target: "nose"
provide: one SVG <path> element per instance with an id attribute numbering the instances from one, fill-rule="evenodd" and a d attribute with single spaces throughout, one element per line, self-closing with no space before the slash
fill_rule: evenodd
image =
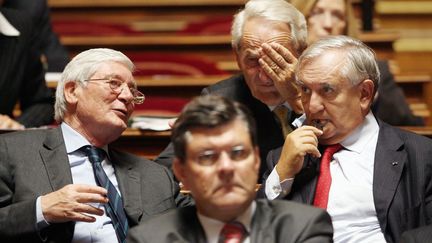
<path id="1" fill-rule="evenodd" d="M 329 12 L 324 12 L 323 27 L 327 32 L 330 32 L 332 28 L 333 23 L 332 18 L 333 18 L 331 13 Z"/>
<path id="2" fill-rule="evenodd" d="M 324 110 L 324 106 L 321 97 L 317 94 L 313 92 L 312 93 L 308 101 L 308 105 L 309 111 L 311 114 L 315 114 Z"/>
<path id="3" fill-rule="evenodd" d="M 261 67 L 259 67 L 259 71 L 258 76 L 262 84 L 266 85 L 270 85 L 272 84 L 272 80 L 270 78 Z"/>
<path id="4" fill-rule="evenodd" d="M 220 156 L 218 166 L 219 166 L 218 170 L 219 172 L 219 176 L 221 179 L 222 180 L 229 180 L 233 177 L 234 167 L 234 163 L 227 152 L 223 151 Z"/>
<path id="5" fill-rule="evenodd" d="M 132 102 L 134 97 L 133 98 L 133 93 L 131 91 L 129 87 L 126 83 L 123 83 L 119 94 L 118 97 L 121 101 L 127 104 L 131 103 Z"/>

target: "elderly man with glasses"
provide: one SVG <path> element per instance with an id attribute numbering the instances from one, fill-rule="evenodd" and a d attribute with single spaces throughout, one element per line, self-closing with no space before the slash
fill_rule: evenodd
<path id="1" fill-rule="evenodd" d="M 144 95 L 138 90 L 132 74 L 134 66 L 130 59 L 120 52 L 109 49 L 93 49 L 80 53 L 66 67 L 56 90 L 55 119 L 62 124 L 58 128 L 47 130 L 32 130 L 0 135 L 0 242 L 124 242 L 128 229 L 138 224 L 149 217 L 175 207 L 188 204 L 189 200 L 180 194 L 178 186 L 167 169 L 152 162 L 113 149 L 108 145 L 120 136 L 125 129 L 135 104 L 144 102 Z"/>

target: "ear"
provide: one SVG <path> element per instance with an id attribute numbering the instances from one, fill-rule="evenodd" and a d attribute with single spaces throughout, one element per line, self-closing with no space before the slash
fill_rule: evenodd
<path id="1" fill-rule="evenodd" d="M 365 113 L 369 112 L 370 107 L 372 103 L 374 96 L 374 84 L 372 80 L 368 79 L 365 79 L 360 85 L 360 103 L 362 111 Z"/>
<path id="2" fill-rule="evenodd" d="M 78 83 L 74 82 L 66 82 L 64 86 L 64 94 L 67 105 L 68 104 L 73 105 L 71 104 L 76 104 L 78 101 L 77 94 L 76 94 Z"/>
<path id="3" fill-rule="evenodd" d="M 179 181 L 182 182 L 183 185 L 187 186 L 189 186 L 185 184 L 187 183 L 185 179 L 186 172 L 185 171 L 185 162 L 182 163 L 179 159 L 180 158 L 175 157 L 172 165 L 174 174 Z"/>
<path id="4" fill-rule="evenodd" d="M 239 48 L 237 46 L 233 45 L 232 44 L 232 49 L 235 56 L 235 57 L 237 64 L 238 67 L 241 71 L 242 69 L 241 58 L 241 54 Z"/>
<path id="5" fill-rule="evenodd" d="M 259 148 L 257 145 L 254 150 L 256 160 L 254 164 L 254 169 L 257 173 L 257 175 L 258 175 L 261 162 L 260 151 L 259 153 Z"/>

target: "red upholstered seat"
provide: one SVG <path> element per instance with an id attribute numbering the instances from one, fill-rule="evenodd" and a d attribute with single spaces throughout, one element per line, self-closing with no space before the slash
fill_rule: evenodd
<path id="1" fill-rule="evenodd" d="M 147 115 L 170 116 L 176 116 L 180 113 L 184 106 L 188 103 L 190 99 L 182 98 L 178 98 L 146 95 L 146 98 L 143 104 L 137 105 L 135 106 L 135 110 L 132 116 Z"/>
<path id="2" fill-rule="evenodd" d="M 82 35 L 91 36 L 113 36 L 132 35 L 136 35 L 143 33 L 132 29 L 129 25 L 124 24 L 112 23 L 101 21 L 77 20 L 57 20 L 52 22 L 54 31 L 61 36 L 78 36 Z"/>
<path id="3" fill-rule="evenodd" d="M 189 55 L 153 52 L 124 52 L 135 64 L 137 68 L 135 74 L 137 76 L 151 76 L 160 75 L 183 76 L 194 76 L 217 75 L 227 74 L 228 73 L 218 68 L 214 62 L 204 57 L 191 54 Z"/>
<path id="4" fill-rule="evenodd" d="M 232 20 L 232 16 L 220 16 L 218 17 L 211 17 L 202 19 L 198 21 L 194 21 L 187 24 L 185 28 L 177 33 L 182 34 L 194 34 L 217 35 L 229 35 L 230 33 Z"/>

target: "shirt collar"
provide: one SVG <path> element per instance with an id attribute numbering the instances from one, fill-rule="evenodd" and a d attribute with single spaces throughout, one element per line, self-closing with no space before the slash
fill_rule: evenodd
<path id="1" fill-rule="evenodd" d="M 214 237 L 219 237 L 219 234 L 221 230 L 225 224 L 225 222 L 220 221 L 203 215 L 198 212 L 197 211 L 197 215 L 200 222 L 205 232 L 206 236 L 208 240 Z M 256 202 L 252 201 L 251 205 L 248 208 L 244 213 L 238 216 L 235 220 L 243 224 L 248 232 L 252 231 L 251 230 L 251 221 L 256 209 Z"/>
<path id="2" fill-rule="evenodd" d="M 369 112 L 362 123 L 344 140 L 340 143 L 344 148 L 354 152 L 361 153 L 374 135 L 376 135 L 379 131 L 379 126 L 377 121 L 372 113 L 373 112 Z"/>
<path id="3" fill-rule="evenodd" d="M 20 32 L 14 27 L 10 24 L 10 23 L 0 11 L 0 33 L 6 36 L 19 36 L 20 34 Z"/>
<path id="4" fill-rule="evenodd" d="M 69 154 L 74 152 L 81 148 L 82 147 L 88 145 L 92 146 L 91 145 L 87 140 L 86 138 L 85 138 L 79 133 L 63 121 L 60 126 L 62 131 L 63 136 L 66 148 L 66 152 Z M 104 146 L 103 148 L 108 156 L 107 147 L 107 146 Z"/>

